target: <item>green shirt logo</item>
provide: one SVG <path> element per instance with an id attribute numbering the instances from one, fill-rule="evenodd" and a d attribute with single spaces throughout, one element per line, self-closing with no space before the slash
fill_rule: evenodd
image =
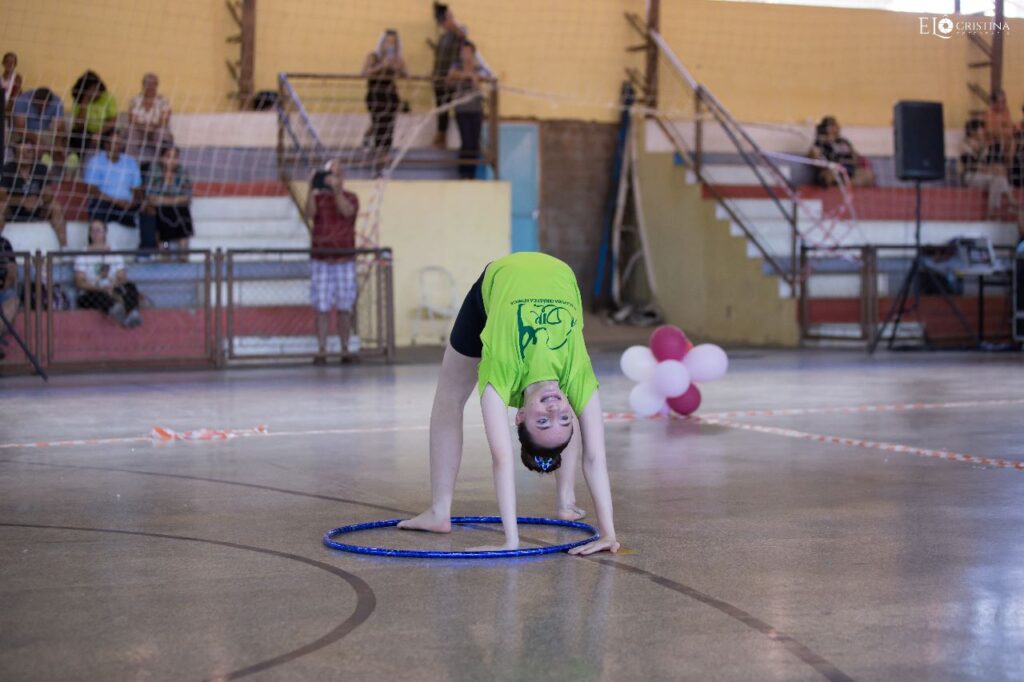
<path id="1" fill-rule="evenodd" d="M 544 333 L 546 349 L 554 351 L 562 348 L 569 340 L 570 335 L 577 323 L 567 301 L 552 301 L 544 299 L 530 299 L 513 301 L 517 308 L 518 343 L 520 359 L 525 360 L 527 347 L 538 344 L 540 333 Z"/>

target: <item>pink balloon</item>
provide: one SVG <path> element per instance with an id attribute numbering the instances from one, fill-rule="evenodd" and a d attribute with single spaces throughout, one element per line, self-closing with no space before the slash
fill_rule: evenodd
<path id="1" fill-rule="evenodd" d="M 695 384 L 691 384 L 688 390 L 679 397 L 667 399 L 667 404 L 672 410 L 681 415 L 689 415 L 697 411 L 701 403 L 702 397 L 700 392 Z"/>
<path id="2" fill-rule="evenodd" d="M 655 329 L 650 336 L 649 346 L 656 359 L 660 362 L 666 360 L 681 360 L 693 346 L 681 329 L 672 325 L 664 325 Z"/>

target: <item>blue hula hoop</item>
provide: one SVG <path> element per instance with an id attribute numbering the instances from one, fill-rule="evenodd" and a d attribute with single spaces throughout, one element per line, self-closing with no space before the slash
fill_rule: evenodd
<path id="1" fill-rule="evenodd" d="M 333 539 L 339 536 L 365 530 L 397 526 L 401 519 L 368 522 L 339 527 L 327 532 L 322 539 L 324 546 L 347 552 L 369 555 L 396 557 L 453 559 L 507 558 L 540 555 L 565 552 L 573 548 L 596 540 L 600 537 L 599 532 L 592 526 L 583 522 L 533 517 L 517 517 L 517 524 L 555 526 L 584 530 L 592 535 L 586 539 L 564 544 L 524 549 L 484 551 L 436 551 L 395 549 L 354 545 L 338 542 Z M 501 518 L 496 516 L 463 516 L 450 518 L 453 524 L 489 523 L 494 524 L 501 523 Z"/>

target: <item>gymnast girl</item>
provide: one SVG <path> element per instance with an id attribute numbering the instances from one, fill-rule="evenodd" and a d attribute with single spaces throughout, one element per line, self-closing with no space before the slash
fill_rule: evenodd
<path id="1" fill-rule="evenodd" d="M 462 453 L 464 407 L 475 386 L 479 389 L 485 431 L 491 452 L 496 494 L 505 537 L 504 545 L 472 548 L 477 551 L 518 549 L 513 447 L 507 421 L 509 406 L 519 409 L 514 418 L 521 444 L 520 459 L 528 469 L 544 474 L 555 473 L 557 484 L 557 514 L 561 519 L 578 520 L 586 515 L 574 502 L 575 465 L 582 449 L 583 472 L 595 506 L 600 539 L 573 549 L 569 553 L 586 555 L 605 550 L 616 553 L 620 546 L 615 533 L 598 384 L 584 343 L 581 295 L 574 274 L 567 264 L 546 254 L 521 252 L 490 262 L 468 293 L 457 316 L 443 358 L 431 414 L 429 440 L 432 504 L 428 511 L 400 523 L 398 528 L 449 533 L 453 495 Z"/>

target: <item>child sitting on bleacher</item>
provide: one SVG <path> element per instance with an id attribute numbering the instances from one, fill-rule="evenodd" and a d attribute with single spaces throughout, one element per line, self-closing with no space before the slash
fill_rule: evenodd
<path id="1" fill-rule="evenodd" d="M 109 254 L 110 248 L 106 242 L 107 226 L 105 222 L 95 219 L 90 221 L 88 254 L 77 256 L 74 261 L 74 282 L 79 292 L 77 303 L 79 308 L 101 310 L 124 327 L 129 328 L 141 325 L 142 321 L 138 308 L 139 294 L 135 284 L 127 280 L 124 257 L 116 254 Z"/>

